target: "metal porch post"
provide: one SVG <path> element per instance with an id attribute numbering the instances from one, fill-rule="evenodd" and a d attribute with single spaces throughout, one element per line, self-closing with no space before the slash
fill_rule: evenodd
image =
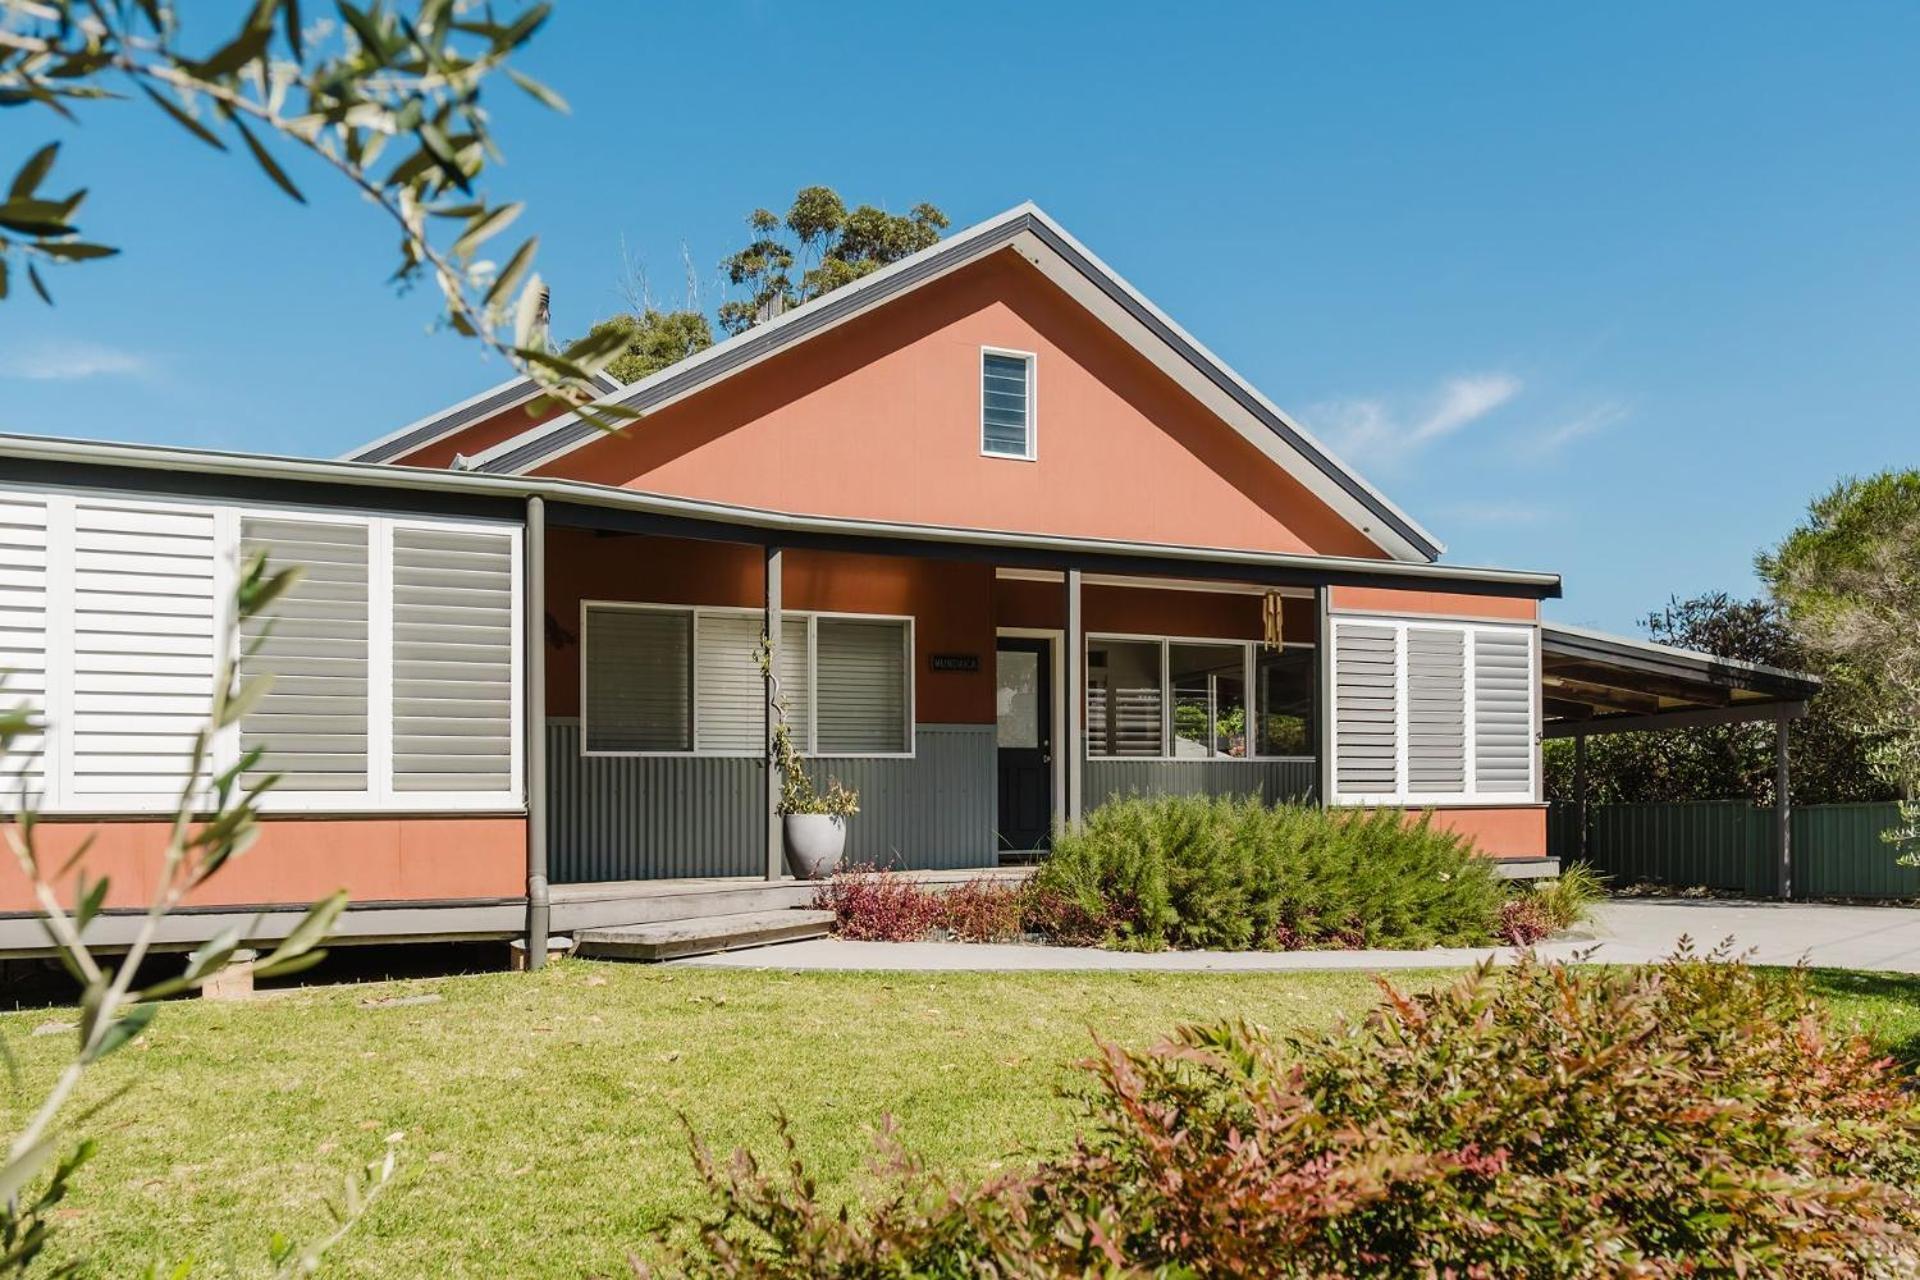
<path id="1" fill-rule="evenodd" d="M 1776 718 L 1774 843 L 1776 856 L 1778 895 L 1782 900 L 1791 900 L 1793 894 L 1791 834 L 1790 767 L 1789 763 L 1790 721 L 1784 714 Z"/>
<path id="2" fill-rule="evenodd" d="M 1586 861 L 1588 845 L 1588 789 L 1587 766 L 1587 734 L 1579 733 L 1574 736 L 1574 800 L 1577 831 L 1575 850 L 1576 860 Z"/>
<path id="3" fill-rule="evenodd" d="M 765 879 L 775 881 L 781 879 L 784 871 L 782 828 L 780 805 L 783 781 L 776 749 L 778 680 L 782 623 L 783 565 L 781 547 L 769 545 L 765 549 L 765 587 L 764 618 L 767 666 L 764 678 L 766 739 L 764 859 Z"/>
<path id="4" fill-rule="evenodd" d="M 1065 627 L 1063 663 L 1066 742 L 1065 794 L 1062 805 L 1069 830 L 1079 831 L 1083 819 L 1083 781 L 1085 704 L 1084 683 L 1084 642 L 1082 636 L 1082 572 L 1076 568 L 1065 571 Z"/>
<path id="5" fill-rule="evenodd" d="M 527 884 L 528 906 L 525 962 L 529 971 L 543 967 L 547 955 L 550 924 L 550 896 L 548 880 L 548 855 L 545 710 L 546 674 L 545 524 L 544 499 L 536 495 L 528 498 L 524 555 L 526 560 L 523 589 L 524 631 L 524 758 L 523 781 L 527 813 Z"/>
<path id="6" fill-rule="evenodd" d="M 1316 616 L 1314 710 L 1317 802 L 1320 807 L 1328 807 L 1333 789 L 1333 665 L 1330 588 L 1323 585 L 1315 589 Z"/>

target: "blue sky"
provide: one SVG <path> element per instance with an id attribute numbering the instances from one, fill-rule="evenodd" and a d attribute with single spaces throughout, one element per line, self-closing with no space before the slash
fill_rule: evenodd
<path id="1" fill-rule="evenodd" d="M 1557 618 L 1623 630 L 1672 592 L 1752 589 L 1751 554 L 1789 529 L 1809 498 L 1842 475 L 1915 462 L 1920 396 L 1920 8 L 1910 5 L 1315 6 L 979 5 L 955 6 L 645 5 L 565 0 L 523 63 L 572 100 L 569 117 L 503 97 L 495 195 L 526 199 L 563 333 L 619 307 L 622 244 L 666 302 L 681 296 L 683 243 L 709 306 L 723 297 L 715 263 L 741 240 L 743 214 L 814 181 L 895 209 L 932 199 L 962 225 L 1031 197 L 1449 543 L 1448 560 L 1560 570 L 1567 579 Z M 387 288 L 393 239 L 371 211 L 296 165 L 314 204 L 295 207 L 239 158 L 208 152 L 140 106 L 101 104 L 74 130 L 13 111 L 0 134 L 0 173 L 48 136 L 67 141 L 56 177 L 91 186 L 87 231 L 127 250 L 120 260 L 57 273 L 55 310 L 19 298 L 0 305 L 0 429 L 328 456 L 504 377 L 469 344 L 430 329 L 434 299 Z"/>

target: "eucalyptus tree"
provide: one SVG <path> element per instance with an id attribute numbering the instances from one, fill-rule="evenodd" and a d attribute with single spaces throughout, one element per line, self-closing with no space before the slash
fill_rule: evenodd
<path id="1" fill-rule="evenodd" d="M 325 18 L 309 22 L 298 0 L 255 0 L 231 35 L 205 49 L 184 43 L 180 7 L 170 0 L 0 0 L 0 107 L 73 119 L 108 102 L 160 112 L 198 144 L 247 155 L 266 178 L 295 202 L 307 199 L 282 162 L 286 152 L 308 155 L 368 200 L 398 231 L 397 284 L 431 278 L 442 297 L 444 326 L 484 344 L 547 387 L 550 397 L 582 409 L 599 397 L 591 379 L 622 347 L 615 335 L 592 335 L 558 352 L 547 338 L 546 289 L 534 267 L 536 236 L 497 255 L 494 242 L 522 213 L 521 203 L 492 201 L 479 182 L 497 154 L 486 96 L 502 79 L 551 109 L 566 110 L 558 93 L 509 65 L 549 17 L 550 4 L 477 4 L 459 0 L 375 0 L 363 7 L 339 0 Z M 0 204 L 0 299 L 17 298 L 23 287 L 50 303 L 49 269 L 111 257 L 118 250 L 84 234 L 79 216 L 87 191 L 52 185 L 60 144 L 48 141 L 20 164 Z M 617 407 L 595 406 L 586 415 L 606 427 L 627 416 Z"/>

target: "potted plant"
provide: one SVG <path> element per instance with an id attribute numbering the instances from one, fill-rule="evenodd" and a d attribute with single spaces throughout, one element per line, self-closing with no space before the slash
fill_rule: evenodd
<path id="1" fill-rule="evenodd" d="M 772 745 L 773 765 L 781 771 L 780 811 L 786 860 L 793 875 L 802 880 L 827 878 L 837 869 L 844 851 L 847 819 L 858 812 L 858 793 L 831 777 L 824 793 L 816 788 L 792 742 L 787 721 L 787 707 L 777 679 L 772 676 L 770 648 L 764 632 L 756 656 L 763 676 L 769 679 L 773 687 L 771 702 L 775 719 Z"/>
<path id="2" fill-rule="evenodd" d="M 816 788 L 794 749 L 785 724 L 780 723 L 775 730 L 775 756 L 782 773 L 781 808 L 785 854 L 790 871 L 799 879 L 821 879 L 831 876 L 840 863 L 844 851 L 847 819 L 858 812 L 858 794 L 833 777 L 823 792 Z"/>

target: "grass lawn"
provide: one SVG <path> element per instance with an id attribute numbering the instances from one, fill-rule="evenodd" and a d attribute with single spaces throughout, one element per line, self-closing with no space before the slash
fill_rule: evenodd
<path id="1" fill-rule="evenodd" d="M 92 1255 L 91 1275 L 125 1275 L 150 1259 L 195 1257 L 217 1274 L 228 1259 L 256 1271 L 270 1232 L 317 1236 L 344 1173 L 381 1152 L 386 1134 L 403 1133 L 401 1171 L 383 1199 L 329 1262 L 328 1275 L 580 1276 L 625 1274 L 624 1257 L 674 1216 L 702 1209 L 677 1114 L 718 1148 L 773 1149 L 773 1115 L 784 1108 L 815 1171 L 833 1189 L 857 1193 L 864 1181 L 870 1123 L 890 1110 L 908 1145 L 948 1172 L 982 1173 L 1006 1156 L 1059 1145 L 1073 1129 L 1074 1107 L 1060 1096 L 1093 1030 L 1142 1044 L 1177 1022 L 1241 1015 L 1279 1027 L 1322 1023 L 1371 1003 L 1373 983 L 1357 974 L 846 975 L 679 969 L 566 961 L 534 976 L 498 974 L 298 990 L 240 1005 L 179 1002 L 91 1080 L 91 1096 L 134 1085 L 94 1126 L 102 1152 L 82 1174 L 63 1226 L 62 1247 Z M 1814 981 L 1839 1009 L 1911 1059 L 1920 1045 L 1920 979 L 1823 972 Z M 27 1033 L 67 1012 L 5 1014 L 0 1024 L 22 1063 L 24 1093 L 7 1097 L 9 1126 L 63 1058 L 69 1037 Z M 367 1008 L 363 1002 L 430 993 L 439 1002 Z M 1401 975 L 1402 986 L 1430 985 L 1445 974 Z"/>

